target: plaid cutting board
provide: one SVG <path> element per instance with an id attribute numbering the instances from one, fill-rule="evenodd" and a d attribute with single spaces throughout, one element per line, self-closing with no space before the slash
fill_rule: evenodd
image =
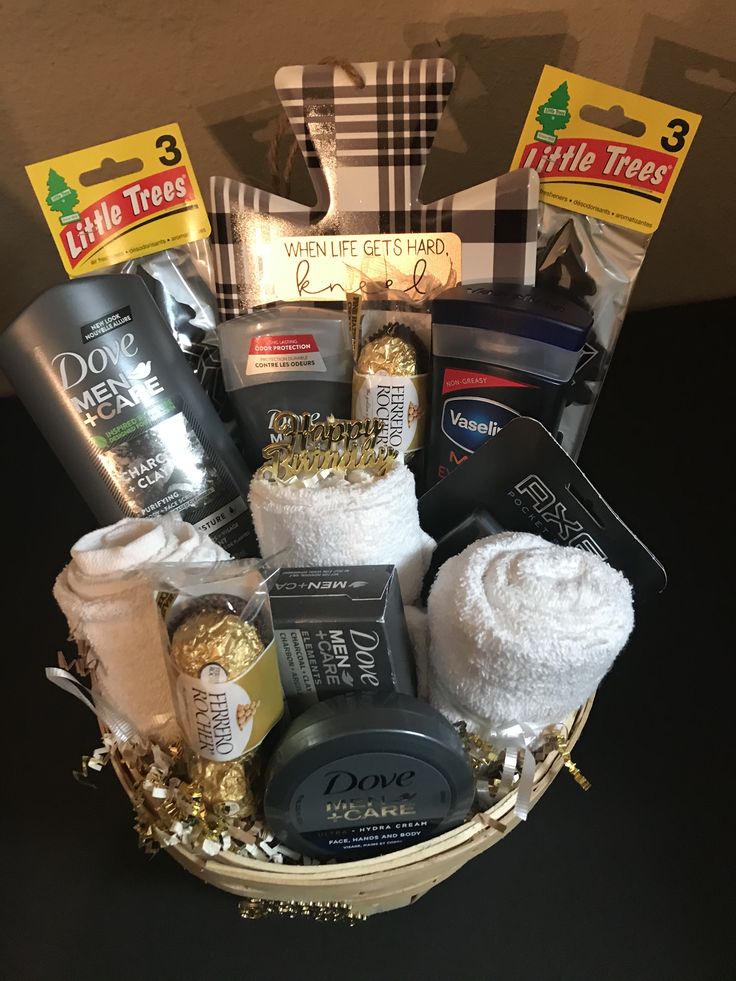
<path id="1" fill-rule="evenodd" d="M 520 169 L 428 204 L 419 203 L 418 194 L 434 135 L 454 83 L 455 67 L 446 59 L 418 59 L 399 62 L 360 63 L 355 66 L 366 82 L 360 89 L 339 66 L 324 65 L 284 67 L 276 73 L 275 87 L 308 165 L 318 199 L 313 208 L 227 178 L 211 178 L 211 200 L 217 300 L 223 320 L 279 298 L 273 295 L 262 275 L 261 258 L 269 244 L 284 236 L 421 232 L 455 232 L 462 239 L 462 278 L 465 283 L 487 281 L 523 284 L 534 283 L 537 231 L 538 179 L 535 171 Z"/>

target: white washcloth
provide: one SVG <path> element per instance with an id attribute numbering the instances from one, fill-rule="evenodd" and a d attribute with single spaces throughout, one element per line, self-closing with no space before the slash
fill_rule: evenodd
<path id="1" fill-rule="evenodd" d="M 267 556 L 286 550 L 279 562 L 285 566 L 323 566 L 381 564 L 396 565 L 404 603 L 417 601 L 435 543 L 419 526 L 414 476 L 406 466 L 399 464 L 384 476 L 368 482 L 312 487 L 286 485 L 260 478 L 251 480 L 249 498 L 261 554 Z"/>
<path id="2" fill-rule="evenodd" d="M 416 670 L 416 686 L 417 696 L 425 702 L 429 699 L 428 659 L 429 651 L 429 636 L 427 611 L 415 606 L 404 606 L 404 613 L 413 650 Z"/>
<path id="3" fill-rule="evenodd" d="M 430 701 L 453 721 L 465 718 L 471 729 L 500 729 L 520 722 L 535 729 L 558 722 L 592 695 L 627 640 L 634 622 L 631 586 L 623 575 L 596 555 L 579 549 L 559 546 L 529 533 L 504 533 L 478 541 L 444 563 L 435 580 L 428 601 L 430 636 Z"/>
<path id="4" fill-rule="evenodd" d="M 88 644 L 96 665 L 93 675 L 93 687 L 118 712 L 127 717 L 141 735 L 164 741 L 176 739 L 179 735 L 166 665 L 166 642 L 160 617 L 150 587 L 130 573 L 149 564 L 163 562 L 212 562 L 230 558 L 225 551 L 173 513 L 156 519 L 128 518 L 83 536 L 71 549 L 72 560 L 59 575 L 53 589 L 54 597 L 67 618 L 71 635 L 75 640 Z"/>

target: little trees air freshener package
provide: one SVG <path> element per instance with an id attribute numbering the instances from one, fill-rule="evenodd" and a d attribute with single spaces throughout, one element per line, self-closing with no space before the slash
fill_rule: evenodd
<path id="1" fill-rule="evenodd" d="M 210 224 L 179 126 L 174 123 L 26 166 L 26 170 L 65 269 L 72 279 L 95 271 L 138 275 L 149 289 L 179 347 L 221 416 L 226 410 L 215 330 L 217 319 L 212 280 L 212 261 L 209 243 Z"/>
<path id="2" fill-rule="evenodd" d="M 537 262 L 537 285 L 566 289 L 578 299 L 585 300 L 593 314 L 593 329 L 579 360 L 559 426 L 565 450 L 577 457 L 614 349 L 631 292 L 652 235 L 657 228 L 700 122 L 698 115 L 546 65 L 541 76 L 511 166 L 536 170 L 540 181 L 540 249 Z"/>
<path id="3" fill-rule="evenodd" d="M 73 277 L 208 237 L 210 230 L 209 221 L 179 127 L 172 124 L 29 165 L 26 170 L 67 273 Z"/>

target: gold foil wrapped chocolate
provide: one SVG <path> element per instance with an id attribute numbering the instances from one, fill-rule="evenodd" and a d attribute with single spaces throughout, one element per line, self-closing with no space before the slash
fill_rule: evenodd
<path id="1" fill-rule="evenodd" d="M 415 376 L 418 372 L 418 361 L 416 345 L 407 339 L 389 331 L 389 324 L 385 332 L 367 341 L 363 346 L 358 356 L 356 370 L 361 374 L 375 374 L 380 373 L 401 376 Z"/>
<path id="2" fill-rule="evenodd" d="M 203 798 L 208 806 L 216 808 L 225 808 L 229 815 L 241 818 L 254 815 L 257 809 L 254 794 L 243 761 L 215 762 L 194 756 L 189 765 L 189 776 L 191 781 L 201 789 Z"/>
<path id="3" fill-rule="evenodd" d="M 214 763 L 231 763 L 243 761 L 258 747 L 283 713 L 284 700 L 268 602 L 268 594 L 259 571 L 241 570 L 217 580 L 218 568 L 206 580 L 213 592 L 201 593 L 199 582 L 209 571 L 194 568 L 183 576 L 194 588 L 180 591 L 168 611 L 165 627 L 169 637 L 169 672 L 178 721 L 187 747 L 197 758 Z"/>
<path id="4" fill-rule="evenodd" d="M 353 414 L 357 417 L 376 417 L 384 423 L 376 442 L 407 455 L 421 448 L 424 443 L 424 419 L 426 407 L 426 376 L 428 356 L 425 346 L 407 324 L 392 322 L 383 325 L 364 342 L 357 359 L 353 380 Z"/>
<path id="5" fill-rule="evenodd" d="M 207 665 L 216 664 L 222 667 L 229 679 L 237 679 L 255 662 L 264 650 L 264 645 L 256 627 L 225 610 L 202 610 L 191 614 L 176 628 L 171 639 L 171 657 L 181 672 L 197 678 Z"/>

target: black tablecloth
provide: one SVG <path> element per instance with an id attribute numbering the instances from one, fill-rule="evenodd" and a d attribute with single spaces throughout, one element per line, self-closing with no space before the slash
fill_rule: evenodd
<path id="1" fill-rule="evenodd" d="M 71 779 L 81 755 L 98 745 L 94 716 L 44 680 L 43 671 L 65 639 L 66 627 L 49 591 L 72 543 L 95 523 L 87 509 L 17 401 L 2 399 L 4 547 L 2 610 L 4 764 L 2 821 L 3 899 L 1 977 L 14 979 L 325 978 L 380 981 L 407 978 L 603 981 L 726 979 L 736 977 L 732 915 L 729 724 L 734 689 L 725 669 L 733 651 L 733 593 L 728 580 L 734 492 L 732 414 L 735 304 L 715 302 L 629 316 L 581 457 L 582 467 L 617 511 L 667 567 L 670 585 L 662 596 L 638 612 L 633 638 L 602 686 L 574 758 L 593 786 L 587 795 L 563 772 L 523 825 L 412 906 L 352 927 L 284 920 L 241 921 L 236 898 L 202 884 L 162 854 L 151 859 L 137 848 L 131 809 L 111 770 L 102 772 L 95 791 Z"/>

